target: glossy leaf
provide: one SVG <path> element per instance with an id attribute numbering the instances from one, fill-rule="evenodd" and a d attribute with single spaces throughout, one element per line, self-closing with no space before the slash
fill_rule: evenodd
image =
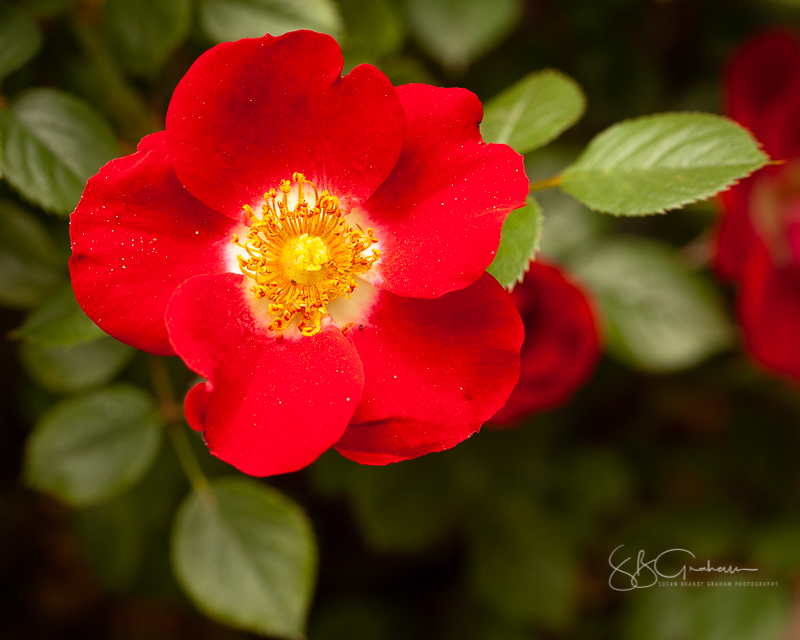
<path id="1" fill-rule="evenodd" d="M 28 485 L 53 494 L 72 505 L 90 505 L 101 501 L 127 489 L 140 479 L 151 465 L 158 451 L 162 432 L 155 403 L 147 393 L 133 386 L 119 385 L 78 398 L 65 400 L 48 411 L 37 424 L 29 441 L 26 454 L 25 475 Z"/>
<path id="2" fill-rule="evenodd" d="M 505 220 L 502 231 L 501 240 L 494 260 L 486 270 L 495 277 L 501 285 L 507 288 L 513 288 L 516 283 L 521 282 L 528 268 L 529 262 L 533 259 L 538 248 L 541 235 L 542 221 L 541 210 L 537 202 L 532 196 L 528 196 L 526 205 L 511 212 Z"/>
<path id="3" fill-rule="evenodd" d="M 53 290 L 64 277 L 59 269 L 56 249 L 46 230 L 33 215 L 8 201 L 0 200 L 0 304 L 9 306 L 26 308 L 35 306 L 41 302 L 49 291 Z"/>
<path id="4" fill-rule="evenodd" d="M 173 566 L 179 581 L 196 605 L 210 617 L 245 630 L 286 638 L 302 638 L 313 588 L 316 565 L 316 548 L 310 524 L 300 508 L 280 493 L 254 480 L 234 476 L 214 481 L 209 494 L 192 493 L 179 509 L 173 533 Z"/>
<path id="5" fill-rule="evenodd" d="M 88 178 L 95 174 L 101 166 L 117 155 L 117 146 L 110 128 L 88 105 L 74 97 L 54 89 L 33 89 L 12 103 L 0 115 L 0 127 L 4 156 L 4 177 L 22 196 L 49 211 L 68 215 L 76 206 Z"/>
<path id="6" fill-rule="evenodd" d="M 3 0 L 0 4 L 0 81 L 14 71 L 21 67 L 37 53 L 42 44 L 42 34 L 37 24 L 28 14 Z"/>
<path id="7" fill-rule="evenodd" d="M 521 0 L 406 0 L 410 29 L 425 49 L 445 66 L 454 71 L 462 71 L 472 62 L 506 37 L 517 24 L 522 8 Z"/>
<path id="8" fill-rule="evenodd" d="M 769 159 L 749 132 L 732 121 L 716 115 L 697 113 L 668 113 L 644 117 L 615 124 L 594 138 L 575 163 L 562 173 L 562 190 L 594 209 L 616 214 L 637 215 L 660 212 L 709 197 L 763 166 Z"/>
<path id="9" fill-rule="evenodd" d="M 49 390 L 62 393 L 72 393 L 87 390 L 109 382 L 128 364 L 135 354 L 134 349 L 110 337 L 106 336 L 94 341 L 70 347 L 48 347 L 31 342 L 25 343 L 21 350 L 22 364 L 29 375 L 41 385 Z"/>
<path id="10" fill-rule="evenodd" d="M 546 70 L 530 74 L 501 93 L 485 105 L 481 133 L 487 142 L 508 144 L 522 155 L 547 144 L 577 122 L 585 111 L 586 99 L 579 85 L 569 77 L 557 71 Z"/>
<path id="11" fill-rule="evenodd" d="M 671 371 L 690 367 L 730 345 L 733 337 L 733 331 L 712 286 L 697 274 L 690 273 L 670 246 L 636 237 L 610 240 L 582 250 L 570 265 L 587 285 L 591 287 L 602 304 L 607 325 L 608 350 L 617 357 L 638 368 L 653 371 Z"/>
<path id="12" fill-rule="evenodd" d="M 106 335 L 82 310 L 75 299 L 71 286 L 67 283 L 49 297 L 27 320 L 13 335 L 18 338 L 24 338 L 45 346 L 59 346 L 68 347 L 92 341 Z"/>
<path id="13" fill-rule="evenodd" d="M 190 0 L 171 0 L 167 2 L 160 0 L 106 0 L 103 11 L 103 25 L 109 43 L 126 69 L 141 75 L 151 75 L 158 71 L 169 55 L 184 39 L 188 33 L 191 22 L 191 7 Z"/>
<path id="14" fill-rule="evenodd" d="M 307 29 L 335 35 L 341 30 L 341 20 L 335 3 L 330 0 L 201 0 L 199 11 L 200 22 L 207 35 L 217 42 L 225 42 L 247 37 L 260 37 L 267 33 L 276 36 L 298 29 Z"/>

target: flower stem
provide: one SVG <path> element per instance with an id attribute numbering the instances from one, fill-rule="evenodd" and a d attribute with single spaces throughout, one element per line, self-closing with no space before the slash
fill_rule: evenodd
<path id="1" fill-rule="evenodd" d="M 161 356 L 149 355 L 149 363 L 152 381 L 158 400 L 161 414 L 166 426 L 167 431 L 183 471 L 194 490 L 209 504 L 214 504 L 214 496 L 208 479 L 204 473 L 196 457 L 186 433 L 183 413 L 175 398 L 165 359 Z"/>
<path id="2" fill-rule="evenodd" d="M 557 175 L 550 178 L 543 180 L 531 182 L 529 186 L 530 191 L 539 191 L 557 187 L 561 185 L 562 179 L 561 175 Z"/>

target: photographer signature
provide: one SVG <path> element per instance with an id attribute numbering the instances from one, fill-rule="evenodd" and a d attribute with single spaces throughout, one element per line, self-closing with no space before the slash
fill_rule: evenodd
<path id="1" fill-rule="evenodd" d="M 733 566 L 721 567 L 712 567 L 709 560 L 706 566 L 695 567 L 685 564 L 676 572 L 672 574 L 662 573 L 659 569 L 659 562 L 666 559 L 669 554 L 687 554 L 693 558 L 697 557 L 691 552 L 684 549 L 671 549 L 663 552 L 650 561 L 645 561 L 645 553 L 642 549 L 637 555 L 635 571 L 631 572 L 623 570 L 623 566 L 632 558 L 626 558 L 617 564 L 613 561 L 614 555 L 625 545 L 620 545 L 609 555 L 609 564 L 613 570 L 608 581 L 609 586 L 616 591 L 626 591 L 651 587 L 657 584 L 660 579 L 675 579 L 679 577 L 686 582 L 687 572 L 700 572 L 734 574 L 741 571 L 753 572 L 759 570 L 755 568 L 741 568 Z M 625 586 L 615 586 L 615 581 L 618 585 L 621 581 Z M 621 578 L 614 579 L 617 574 L 621 574 Z"/>

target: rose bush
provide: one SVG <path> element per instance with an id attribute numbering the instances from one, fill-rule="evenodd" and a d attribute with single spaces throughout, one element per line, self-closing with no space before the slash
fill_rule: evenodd
<path id="1" fill-rule="evenodd" d="M 800 379 L 800 46 L 795 38 L 787 32 L 774 31 L 758 35 L 739 50 L 728 67 L 725 78 L 726 113 L 753 132 L 773 159 L 781 162 L 762 169 L 722 195 L 724 214 L 720 225 L 717 242 L 716 269 L 721 278 L 735 280 L 739 286 L 737 312 L 747 349 L 758 362 L 774 371 Z"/>
<path id="2" fill-rule="evenodd" d="M 377 68 L 363 64 L 342 78 L 342 53 L 332 37 L 305 31 L 220 44 L 199 57 L 176 88 L 167 113 L 166 130 L 144 138 L 133 155 L 109 162 L 89 183 L 71 219 L 72 255 L 70 269 L 76 297 L 87 314 L 111 336 L 151 353 L 178 356 L 205 380 L 190 389 L 184 404 L 189 425 L 203 432 L 212 453 L 253 476 L 289 472 L 309 464 L 331 446 L 359 463 L 384 464 L 451 447 L 479 429 L 504 403 L 517 380 L 523 328 L 510 297 L 485 270 L 495 254 L 506 214 L 523 205 L 529 188 L 521 156 L 505 145 L 484 143 L 478 130 L 483 108 L 472 92 L 415 84 L 395 88 Z"/>

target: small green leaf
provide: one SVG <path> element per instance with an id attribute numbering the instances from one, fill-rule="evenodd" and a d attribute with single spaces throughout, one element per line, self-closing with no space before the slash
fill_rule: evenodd
<path id="1" fill-rule="evenodd" d="M 522 155 L 547 144 L 577 122 L 585 111 L 586 99 L 579 85 L 572 79 L 557 71 L 546 70 L 530 74 L 485 104 L 484 118 L 481 124 L 481 133 L 487 142 L 508 144 Z"/>
<path id="2" fill-rule="evenodd" d="M 28 443 L 25 464 L 25 478 L 31 486 L 56 495 L 71 505 L 89 505 L 99 502 L 125 490 L 137 482 L 146 472 L 155 458 L 161 441 L 162 428 L 159 423 L 155 403 L 147 393 L 133 386 L 119 385 L 78 398 L 65 400 L 48 411 L 37 424 Z"/>
<path id="3" fill-rule="evenodd" d="M 109 43 L 126 69 L 134 73 L 147 76 L 155 74 L 162 66 L 171 52 L 182 42 L 188 33 L 191 22 L 191 7 L 190 0 L 172 0 L 168 2 L 161 0 L 108 0 L 103 7 L 103 27 Z"/>
<path id="4" fill-rule="evenodd" d="M 568 167 L 562 175 L 562 190 L 592 208 L 615 214 L 638 215 L 660 212 L 711 196 L 765 165 L 769 159 L 749 132 L 732 121 L 716 115 L 697 113 L 668 113 L 644 117 L 616 124 L 594 138 L 575 163 Z"/>
<path id="5" fill-rule="evenodd" d="M 34 216 L 8 201 L 0 200 L 0 304 L 9 306 L 26 308 L 35 306 L 41 302 L 49 291 L 53 290 L 63 277 L 60 272 L 54 244 L 44 228 Z"/>
<path id="6" fill-rule="evenodd" d="M 383 55 L 394 53 L 401 47 L 405 32 L 404 24 L 395 5 L 389 0 L 340 0 L 340 6 L 347 30 L 356 48 L 361 49 Z"/>
<path id="7" fill-rule="evenodd" d="M 209 494 L 192 493 L 181 506 L 176 518 L 172 544 L 173 567 L 180 583 L 199 608 L 210 617 L 245 630 L 286 638 L 302 638 L 313 588 L 316 568 L 316 547 L 310 524 L 301 509 L 282 494 L 254 480 L 234 476 L 213 481 Z"/>
<path id="8" fill-rule="evenodd" d="M 462 71 L 473 61 L 504 39 L 518 23 L 522 8 L 521 0 L 406 0 L 410 28 L 425 49 L 446 67 L 454 71 Z"/>
<path id="9" fill-rule="evenodd" d="M 7 109 L 0 113 L 0 131 L 4 154 L 4 172 L 6 180 L 26 198 L 47 210 L 67 215 L 75 208 L 88 179 L 117 154 L 117 145 L 109 127 L 88 105 L 74 97 L 54 89 L 33 89 L 11 103 Z"/>
<path id="10" fill-rule="evenodd" d="M 48 347 L 31 342 L 24 343 L 20 353 L 23 366 L 29 375 L 44 387 L 52 391 L 63 393 L 72 393 L 86 390 L 109 382 L 128 364 L 135 354 L 134 349 L 110 337 L 106 336 L 96 340 L 71 347 Z"/>
<path id="11" fill-rule="evenodd" d="M 0 81 L 29 61 L 38 51 L 42 44 L 42 34 L 36 22 L 27 14 L 7 2 L 3 1 L 0 4 Z"/>
<path id="12" fill-rule="evenodd" d="M 536 200 L 529 194 L 525 206 L 510 212 L 503 225 L 500 244 L 494 259 L 487 269 L 488 273 L 495 277 L 502 286 L 509 289 L 513 288 L 516 283 L 521 282 L 528 267 L 538 248 L 541 235 L 542 221 L 541 210 Z"/>
<path id="13" fill-rule="evenodd" d="M 711 355 L 730 346 L 733 336 L 733 331 L 717 297 L 716 291 L 705 279 L 688 271 L 670 246 L 639 238 L 609 240 L 584 250 L 570 265 L 600 299 L 606 317 L 609 352 L 635 367 L 651 371 L 672 371 L 691 367 Z"/>
<path id="14" fill-rule="evenodd" d="M 293 30 L 306 29 L 336 35 L 341 31 L 341 20 L 336 5 L 330 0 L 201 0 L 199 19 L 204 31 L 216 42 L 225 42 L 247 37 L 260 37 L 267 33 L 277 36 Z"/>
<path id="15" fill-rule="evenodd" d="M 70 283 L 66 283 L 44 303 L 40 306 L 14 334 L 15 338 L 24 338 L 45 346 L 56 346 L 69 347 L 93 341 L 106 335 L 82 310 L 75 299 Z"/>

